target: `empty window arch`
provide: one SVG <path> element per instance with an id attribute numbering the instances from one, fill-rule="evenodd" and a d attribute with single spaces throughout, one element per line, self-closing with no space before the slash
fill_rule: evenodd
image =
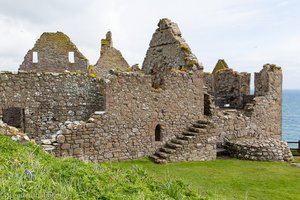
<path id="1" fill-rule="evenodd" d="M 155 141 L 162 141 L 162 135 L 161 131 L 162 129 L 160 124 L 158 124 L 155 128 Z"/>

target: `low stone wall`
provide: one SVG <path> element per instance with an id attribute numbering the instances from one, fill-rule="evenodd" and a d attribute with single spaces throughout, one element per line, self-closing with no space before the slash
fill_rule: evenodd
<path id="1" fill-rule="evenodd" d="M 281 141 L 282 140 L 278 140 L 271 138 L 257 138 L 250 137 L 246 138 L 239 138 L 227 140 L 225 146 L 231 156 L 240 159 L 254 160 L 261 161 L 287 161 L 289 162 L 293 161 L 293 157 L 287 144 Z"/>

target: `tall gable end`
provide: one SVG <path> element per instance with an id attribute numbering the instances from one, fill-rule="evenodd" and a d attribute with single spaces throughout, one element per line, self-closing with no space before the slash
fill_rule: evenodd
<path id="1" fill-rule="evenodd" d="M 67 71 L 74 72 L 86 72 L 88 64 L 88 61 L 82 53 L 77 49 L 76 45 L 72 42 L 68 36 L 61 32 L 51 33 L 47 32 L 42 34 L 40 38 L 37 41 L 32 49 L 28 51 L 24 58 L 23 62 L 20 66 L 19 70 L 25 71 L 44 72 L 63 72 Z"/>
<path id="2" fill-rule="evenodd" d="M 190 48 L 183 38 L 181 36 L 181 32 L 177 24 L 166 18 L 159 21 L 158 28 L 153 35 L 145 58 L 143 64 L 143 69 L 146 74 L 152 74 L 158 71 L 165 71 L 165 69 L 175 68 L 176 69 L 202 69 L 202 67 L 199 63 L 197 59 L 192 53 Z"/>

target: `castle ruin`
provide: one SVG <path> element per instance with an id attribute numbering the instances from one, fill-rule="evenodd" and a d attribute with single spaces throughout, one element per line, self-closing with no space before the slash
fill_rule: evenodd
<path id="1" fill-rule="evenodd" d="M 229 68 L 224 60 L 219 60 L 212 73 L 203 73 L 203 67 L 183 38 L 177 24 L 167 19 L 161 19 L 153 36 L 141 69 L 130 67 L 119 51 L 113 47 L 111 31 L 107 33 L 106 38 L 101 41 L 100 57 L 95 66 L 89 65 L 88 61 L 66 35 L 60 32 L 54 33 L 44 33 L 25 57 L 17 73 L 7 72 L 0 72 L 0 116 L 4 122 L 19 129 L 38 142 L 47 151 L 59 156 L 70 156 L 89 161 L 99 162 L 136 159 L 148 156 L 158 163 L 185 161 L 212 160 L 224 153 L 237 158 L 255 160 L 272 160 L 291 161 L 293 158 L 286 143 L 282 142 L 282 110 L 282 69 L 272 64 L 266 64 L 261 71 L 255 74 L 255 95 L 250 95 L 250 74 L 237 72 Z"/>

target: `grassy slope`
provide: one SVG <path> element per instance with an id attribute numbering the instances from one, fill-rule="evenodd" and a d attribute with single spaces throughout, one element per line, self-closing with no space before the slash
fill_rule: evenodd
<path id="1" fill-rule="evenodd" d="M 289 163 L 277 162 L 261 162 L 232 160 L 219 160 L 203 162 L 194 162 L 176 163 L 164 165 L 156 165 L 147 160 L 142 160 L 138 161 L 130 161 L 112 164 L 116 166 L 121 166 L 125 168 L 129 167 L 133 165 L 141 166 L 160 180 L 171 178 L 180 178 L 185 182 L 191 184 L 194 189 L 201 191 L 206 191 L 208 195 L 213 197 L 213 199 L 251 199 L 274 200 L 291 199 L 293 200 L 300 199 L 300 192 L 299 188 L 300 184 L 300 169 L 292 167 Z"/>
<path id="2" fill-rule="evenodd" d="M 100 199 L 140 199 L 145 196 L 149 199 L 189 199 L 199 199 L 195 193 L 191 191 L 181 182 L 170 181 L 176 179 L 182 179 L 184 183 L 189 183 L 196 190 L 215 199 L 246 199 L 245 196 L 249 199 L 300 199 L 299 184 L 300 186 L 300 169 L 291 167 L 289 163 L 273 162 L 261 162 L 230 160 L 220 160 L 204 162 L 192 162 L 176 163 L 164 165 L 157 165 L 147 160 L 131 161 L 101 164 L 84 163 L 75 159 L 59 159 L 46 154 L 38 147 L 32 144 L 20 145 L 7 138 L 0 135 L 0 199 L 12 197 L 18 200 L 17 195 L 26 196 L 39 195 L 38 198 L 34 197 L 33 199 L 45 199 L 43 194 L 50 195 L 54 195 L 54 199 L 95 199 L 96 196 Z M 35 179 L 33 181 L 24 174 L 26 169 L 34 172 Z M 149 177 L 141 167 L 147 170 L 151 176 Z M 299 158 L 296 162 L 300 162 Z"/>
<path id="3" fill-rule="evenodd" d="M 42 151 L 41 148 L 30 143 L 23 145 L 18 144 L 3 136 L 0 136 L 0 199 L 97 199 L 140 199 L 144 197 L 147 199 L 201 199 L 198 195 L 190 190 L 181 181 L 157 181 L 148 176 L 146 172 L 140 168 L 136 167 L 132 167 L 127 169 L 121 169 L 118 167 L 83 162 L 75 159 L 60 159 L 49 155 Z M 33 171 L 34 176 L 34 180 L 25 175 L 25 170 Z"/>

